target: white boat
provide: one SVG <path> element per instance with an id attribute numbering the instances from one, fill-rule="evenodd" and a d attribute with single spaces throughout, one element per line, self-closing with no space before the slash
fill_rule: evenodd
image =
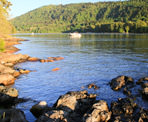
<path id="1" fill-rule="evenodd" d="M 32 32 L 31 35 L 34 35 L 34 32 Z"/>
<path id="2" fill-rule="evenodd" d="M 80 38 L 81 36 L 81 34 L 77 32 L 72 33 L 68 34 L 71 36 L 69 37 L 76 38 Z"/>

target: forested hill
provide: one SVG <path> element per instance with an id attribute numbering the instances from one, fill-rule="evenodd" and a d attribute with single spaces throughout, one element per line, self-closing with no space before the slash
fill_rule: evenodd
<path id="1" fill-rule="evenodd" d="M 81 32 L 148 32 L 148 0 L 131 0 L 129 1 L 107 2 L 89 3 L 73 4 L 63 5 L 59 5 L 57 6 L 53 5 L 45 6 L 29 12 L 21 16 L 17 17 L 12 20 L 11 21 L 18 31 L 23 32 L 47 33 L 52 32 L 72 32 L 76 31 Z"/>

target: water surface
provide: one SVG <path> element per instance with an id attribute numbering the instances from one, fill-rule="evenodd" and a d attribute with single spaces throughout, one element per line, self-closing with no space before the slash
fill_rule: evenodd
<path id="1" fill-rule="evenodd" d="M 43 100 L 47 101 L 50 106 L 54 104 L 60 95 L 64 94 L 69 91 L 82 90 L 82 85 L 87 90 L 86 86 L 90 83 L 94 83 L 101 88 L 96 91 L 92 89 L 88 92 L 98 94 L 97 99 L 102 99 L 107 100 L 109 104 L 112 100 L 116 100 L 120 97 L 126 97 L 120 92 L 115 92 L 111 90 L 108 84 L 110 80 L 120 75 L 125 75 L 133 77 L 136 80 L 142 77 L 148 76 L 148 35 L 144 34 L 83 34 L 81 39 L 71 38 L 66 34 L 36 34 L 32 36 L 31 34 L 19 34 L 15 36 L 29 40 L 30 41 L 24 41 L 21 45 L 17 45 L 18 48 L 21 49 L 18 53 L 27 54 L 31 56 L 45 59 L 49 57 L 61 56 L 64 57 L 64 60 L 53 62 L 46 63 L 34 62 L 27 62 L 16 65 L 16 67 L 27 69 L 35 71 L 29 74 L 20 76 L 16 81 L 14 87 L 19 90 L 19 97 L 30 98 L 33 100 L 16 106 L 21 109 L 25 112 L 27 118 L 30 122 L 36 120 L 29 111 L 30 107 L 35 104 L 34 100 L 39 101 Z M 146 107 L 148 104 L 146 101 L 139 100 L 142 106 Z M 51 70 L 57 67 L 61 69 L 59 71 L 53 72 Z"/>

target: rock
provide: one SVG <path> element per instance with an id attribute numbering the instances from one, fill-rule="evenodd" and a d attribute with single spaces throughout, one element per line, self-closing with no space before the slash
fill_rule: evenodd
<path id="1" fill-rule="evenodd" d="M 46 62 L 51 62 L 58 61 L 64 59 L 63 57 L 48 57 L 48 59 L 40 59 L 39 61 L 43 63 Z"/>
<path id="2" fill-rule="evenodd" d="M 65 118 L 67 118 L 69 114 L 66 112 L 62 110 L 54 110 L 50 111 L 46 113 L 44 113 L 41 117 L 40 115 L 39 120 L 38 118 L 36 122 L 71 122 L 73 121 L 69 121 Z"/>
<path id="3" fill-rule="evenodd" d="M 123 93 L 129 96 L 131 96 L 131 92 L 126 86 L 123 91 Z"/>
<path id="4" fill-rule="evenodd" d="M 0 104 L 2 105 L 13 104 L 13 103 L 18 96 L 18 91 L 14 88 L 8 88 L 2 85 L 0 85 Z"/>
<path id="5" fill-rule="evenodd" d="M 94 103 L 96 96 L 96 95 L 86 93 L 88 92 L 86 91 L 78 91 L 74 92 L 69 92 L 64 95 L 60 96 L 56 103 L 54 105 L 49 111 L 45 112 L 38 118 L 36 122 L 68 122 L 82 122 L 82 118 L 85 112 L 89 110 L 90 108 Z"/>
<path id="6" fill-rule="evenodd" d="M 94 88 L 95 90 L 99 89 L 99 87 L 93 83 L 92 83 L 88 85 L 88 89 Z"/>
<path id="7" fill-rule="evenodd" d="M 144 87 L 146 88 L 143 88 L 142 93 L 143 98 L 147 100 L 148 100 L 148 87 Z"/>
<path id="8" fill-rule="evenodd" d="M 57 61 L 62 60 L 65 58 L 63 57 L 54 57 L 53 60 Z"/>
<path id="9" fill-rule="evenodd" d="M 28 61 L 35 62 L 41 60 L 38 58 L 34 57 L 30 57 L 29 59 L 28 57 Z"/>
<path id="10" fill-rule="evenodd" d="M 9 67 L 13 67 L 14 64 L 12 63 L 5 63 L 5 66 Z"/>
<path id="11" fill-rule="evenodd" d="M 148 81 L 148 77 L 142 77 L 144 78 L 141 78 L 135 83 L 139 85 L 139 84 L 143 84 L 145 82 L 143 81 Z"/>
<path id="12" fill-rule="evenodd" d="M 1 75 L 0 76 L 0 84 L 2 84 L 6 86 L 9 85 L 14 84 L 15 80 L 14 76 L 13 76 L 9 74 L 3 74 Z"/>
<path id="13" fill-rule="evenodd" d="M 46 61 L 44 59 L 40 59 L 40 62 L 43 63 Z"/>
<path id="14" fill-rule="evenodd" d="M 18 71 L 22 74 L 27 74 L 31 72 L 31 71 L 23 69 L 21 69 Z"/>
<path id="15" fill-rule="evenodd" d="M 52 71 L 57 71 L 61 69 L 59 68 L 56 68 L 52 69 Z"/>
<path id="16" fill-rule="evenodd" d="M 87 91 L 77 91 L 75 92 L 69 92 L 64 95 L 60 96 L 56 103 L 55 103 L 54 107 L 59 108 L 57 109 L 61 109 L 68 112 L 76 111 L 77 113 L 82 114 L 88 110 L 90 106 L 94 103 L 96 96 L 95 94 L 88 94 Z"/>
<path id="17" fill-rule="evenodd" d="M 0 60 L 3 64 L 8 63 L 13 63 L 14 64 L 26 61 L 29 57 L 28 55 L 19 54 L 5 53 L 5 54 L 0 56 Z"/>
<path id="18" fill-rule="evenodd" d="M 132 99 L 126 98 L 121 98 L 123 99 L 119 98 L 117 102 L 112 102 L 111 105 L 112 116 L 111 121 L 118 121 L 116 122 L 121 121 L 133 121 L 137 110 L 138 105 L 137 107 L 137 105 Z"/>
<path id="19" fill-rule="evenodd" d="M 62 96 L 58 101 L 56 107 L 64 107 L 69 108 L 66 110 L 71 111 L 71 110 L 74 111 L 75 110 L 77 105 L 77 101 L 76 96 L 72 96 L 69 94 Z"/>
<path id="20" fill-rule="evenodd" d="M 8 110 L 3 109 L 3 111 L 1 108 L 0 113 L 0 115 L 3 115 L 0 117 L 0 121 L 3 122 L 27 122 L 27 121 L 24 114 L 21 110 L 17 109 L 6 109 Z"/>
<path id="21" fill-rule="evenodd" d="M 19 77 L 20 76 L 20 72 L 16 71 L 13 73 L 14 78 L 15 77 Z"/>
<path id="22" fill-rule="evenodd" d="M 91 109 L 90 111 L 89 109 L 89 112 L 85 114 L 83 118 L 83 122 L 108 122 L 106 121 L 110 120 L 111 116 L 111 112 L 109 112 L 108 106 L 106 101 L 102 100 L 98 101 L 97 103 L 93 104 L 93 105 Z"/>
<path id="23" fill-rule="evenodd" d="M 49 62 L 54 62 L 54 60 L 46 60 Z"/>
<path id="24" fill-rule="evenodd" d="M 118 77 L 111 80 L 110 85 L 112 89 L 116 91 L 123 87 L 124 86 L 134 82 L 134 81 L 131 77 L 125 76 L 118 76 Z"/>
<path id="25" fill-rule="evenodd" d="M 144 83 L 140 86 L 142 86 L 142 88 L 144 88 L 148 87 L 148 82 Z"/>
<path id="26" fill-rule="evenodd" d="M 12 74 L 16 71 L 11 68 L 6 66 L 5 66 L 1 64 L 0 65 L 0 74 Z"/>
<path id="27" fill-rule="evenodd" d="M 39 117 L 41 115 L 47 110 L 49 109 L 49 108 L 46 102 L 44 101 L 42 101 L 37 104 L 33 106 L 32 107 L 30 110 L 35 117 Z"/>

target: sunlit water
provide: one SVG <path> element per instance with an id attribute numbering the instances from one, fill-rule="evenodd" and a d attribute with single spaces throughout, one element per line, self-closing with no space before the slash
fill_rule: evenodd
<path id="1" fill-rule="evenodd" d="M 22 50 L 16 52 L 18 53 L 27 54 L 31 56 L 45 59 L 49 57 L 61 56 L 64 57 L 64 60 L 53 62 L 46 63 L 34 62 L 27 62 L 16 65 L 16 67 L 22 68 L 35 71 L 25 75 L 21 75 L 16 81 L 14 87 L 19 90 L 19 97 L 28 98 L 33 99 L 23 104 L 19 104 L 17 107 L 24 111 L 27 118 L 30 122 L 36 120 L 33 116 L 29 111 L 32 105 L 36 103 L 35 101 L 40 101 L 44 100 L 48 102 L 49 106 L 52 106 L 56 101 L 60 95 L 64 94 L 69 91 L 73 91 L 82 90 L 82 86 L 91 93 L 95 93 L 98 94 L 97 99 L 102 99 L 107 100 L 109 104 L 112 100 L 116 100 L 120 97 L 126 97 L 120 92 L 113 92 L 108 84 L 110 80 L 120 75 L 125 75 L 133 77 L 136 80 L 142 77 L 148 76 L 148 35 L 144 34 L 140 35 L 141 34 L 83 34 L 81 39 L 71 38 L 66 34 L 40 34 L 36 35 L 26 34 L 20 34 L 15 36 L 29 40 L 30 41 L 25 41 L 20 45 L 15 46 Z M 90 83 L 94 83 L 101 88 L 97 90 L 88 90 L 86 86 Z M 148 102 L 144 101 L 140 102 L 144 107 L 148 106 Z M 51 70 L 57 67 L 61 69 L 59 71 L 53 72 Z"/>

